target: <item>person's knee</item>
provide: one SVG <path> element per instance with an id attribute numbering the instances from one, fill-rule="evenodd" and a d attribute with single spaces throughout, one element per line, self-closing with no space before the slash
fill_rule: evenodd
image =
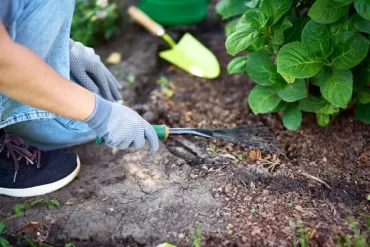
<path id="1" fill-rule="evenodd" d="M 39 20 L 41 23 L 46 21 L 50 23 L 53 20 L 63 20 L 70 19 L 73 15 L 75 4 L 75 0 L 51 0 L 47 1 L 43 0 L 32 0 L 25 8 L 23 12 L 18 21 L 18 25 L 24 23 L 22 22 L 30 21 L 30 18 L 33 17 L 32 19 L 39 19 L 40 17 L 44 18 Z"/>

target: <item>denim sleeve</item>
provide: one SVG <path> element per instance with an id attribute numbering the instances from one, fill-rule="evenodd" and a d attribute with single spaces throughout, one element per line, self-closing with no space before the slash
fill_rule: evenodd
<path id="1" fill-rule="evenodd" d="M 9 28 L 20 14 L 23 10 L 27 0 L 0 0 L 0 20 L 2 21 L 6 28 Z"/>

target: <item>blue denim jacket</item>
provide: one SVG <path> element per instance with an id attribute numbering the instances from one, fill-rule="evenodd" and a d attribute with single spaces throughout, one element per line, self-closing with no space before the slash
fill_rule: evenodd
<path id="1" fill-rule="evenodd" d="M 11 38 L 16 42 L 27 47 L 35 53 L 65 78 L 69 79 L 69 35 L 75 0 L 1 0 L 0 7 L 0 19 L 5 26 Z M 56 114 L 41 110 L 18 102 L 3 94 L 0 94 L 0 128 L 24 121 L 39 119 L 56 118 Z"/>

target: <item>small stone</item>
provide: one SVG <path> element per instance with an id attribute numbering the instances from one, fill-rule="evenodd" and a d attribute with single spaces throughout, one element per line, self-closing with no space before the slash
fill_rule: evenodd
<path id="1" fill-rule="evenodd" d="M 217 198 L 221 197 L 220 196 L 217 192 L 214 197 Z"/>
<path id="2" fill-rule="evenodd" d="M 178 238 L 181 239 L 182 239 L 186 236 L 182 233 L 180 233 L 179 235 L 178 233 Z"/>
<path id="3" fill-rule="evenodd" d="M 203 169 L 207 171 L 208 171 L 208 167 L 205 165 L 203 165 L 202 168 Z"/>
<path id="4" fill-rule="evenodd" d="M 233 225 L 232 224 L 228 224 L 226 227 L 227 230 L 229 230 L 233 228 Z"/>
<path id="5" fill-rule="evenodd" d="M 325 162 L 327 162 L 327 157 L 325 156 L 323 156 L 323 160 L 322 158 L 323 162 L 327 163 Z"/>
<path id="6" fill-rule="evenodd" d="M 264 195 L 268 195 L 269 194 L 269 190 L 263 190 L 262 194 Z"/>
<path id="7" fill-rule="evenodd" d="M 193 179 L 197 178 L 199 176 L 196 174 L 191 173 L 189 176 Z"/>

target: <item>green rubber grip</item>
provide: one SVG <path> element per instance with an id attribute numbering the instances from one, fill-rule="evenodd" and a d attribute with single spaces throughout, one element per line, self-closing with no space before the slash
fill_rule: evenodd
<path id="1" fill-rule="evenodd" d="M 156 132 L 158 136 L 159 140 L 163 140 L 167 139 L 167 138 L 169 134 L 169 130 L 167 126 L 165 125 L 152 125 L 152 126 Z M 104 140 L 102 138 L 98 137 L 96 137 L 96 144 L 100 144 L 104 142 Z"/>
<path id="2" fill-rule="evenodd" d="M 165 125 L 152 125 L 152 126 L 156 132 L 158 136 L 159 140 L 163 140 L 167 139 L 167 138 L 169 134 L 169 130 L 167 126 Z"/>

